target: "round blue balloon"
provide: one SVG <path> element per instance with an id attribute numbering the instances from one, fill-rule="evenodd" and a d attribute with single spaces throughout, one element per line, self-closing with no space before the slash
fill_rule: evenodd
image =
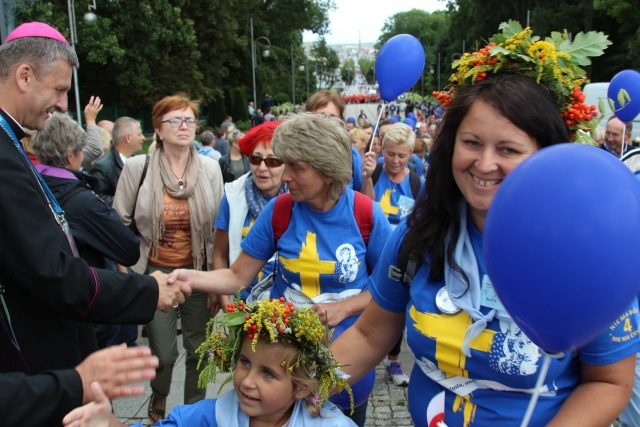
<path id="1" fill-rule="evenodd" d="M 536 345 L 550 353 L 568 352 L 581 347 L 603 331 L 628 308 L 640 289 L 640 264 L 636 258 L 640 236 L 640 187 L 633 174 L 614 156 L 599 148 L 576 144 L 559 144 L 541 150 L 514 169 L 502 183 L 492 202 L 484 227 L 484 247 L 488 274 L 502 303 L 515 322 Z"/>
<path id="2" fill-rule="evenodd" d="M 634 118 L 640 114 L 640 73 L 634 70 L 624 70 L 615 75 L 609 84 L 607 97 L 614 102 L 614 114 L 623 122 L 629 122 L 634 120 Z"/>
<path id="3" fill-rule="evenodd" d="M 411 112 L 406 115 L 407 119 L 414 119 L 415 121 L 415 114 L 412 112 Z"/>
<path id="4" fill-rule="evenodd" d="M 381 99 L 388 102 L 392 101 L 415 85 L 422 75 L 425 63 L 425 53 L 421 44 L 417 38 L 408 34 L 401 34 L 393 37 L 386 42 L 379 51 L 375 66 L 376 76 L 379 86 Z"/>

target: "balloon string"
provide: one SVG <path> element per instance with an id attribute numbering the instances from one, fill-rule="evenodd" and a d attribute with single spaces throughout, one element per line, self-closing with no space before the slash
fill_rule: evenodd
<path id="1" fill-rule="evenodd" d="M 372 137 L 369 146 L 369 152 L 372 151 L 372 145 L 378 131 L 379 122 L 383 112 L 385 111 L 385 103 L 383 100 L 383 103 L 377 118 L 375 125 L 375 132 L 372 133 Z"/>
<path id="2" fill-rule="evenodd" d="M 550 354 L 543 351 L 544 357 L 545 355 L 543 362 L 535 387 L 534 393 L 533 393 L 526 412 L 522 422 L 521 427 L 527 427 L 532 416 L 540 393 L 541 388 L 545 381 L 552 358 L 560 358 L 564 357 L 564 353 L 554 354 Z"/>
<path id="3" fill-rule="evenodd" d="M 621 159 L 624 154 L 625 140 L 626 123 L 623 122 L 622 137 L 622 139 L 619 158 Z"/>

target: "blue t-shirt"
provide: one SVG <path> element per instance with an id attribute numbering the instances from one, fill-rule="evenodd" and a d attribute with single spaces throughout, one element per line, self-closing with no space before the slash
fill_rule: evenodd
<path id="1" fill-rule="evenodd" d="M 230 211 L 226 193 L 222 198 L 219 211 L 218 216 L 215 222 L 214 227 L 225 231 L 229 231 L 230 217 Z M 248 289 L 244 289 L 241 293 L 241 298 L 245 300 L 248 298 L 252 288 L 265 277 L 273 272 L 275 261 L 271 261 L 266 263 L 262 270 L 252 282 Z M 249 209 L 243 224 L 242 235 L 243 240 L 247 236 L 256 219 Z M 265 198 L 265 200 L 269 201 L 273 198 Z"/>
<path id="2" fill-rule="evenodd" d="M 441 313 L 436 304 L 436 294 L 444 286 L 444 282 L 433 283 L 428 280 L 429 268 L 425 261 L 417 272 L 409 288 L 387 277 L 387 266 L 397 264 L 397 255 L 407 229 L 405 220 L 393 232 L 371 277 L 369 287 L 373 298 L 382 308 L 396 313 L 405 312 L 407 343 L 416 361 L 409 384 L 409 408 L 416 427 L 428 427 L 427 410 L 430 402 L 438 402 L 444 392 L 444 423 L 450 426 L 484 427 L 500 425 L 520 425 L 525 413 L 543 361 L 543 354 L 514 323 L 494 319 L 478 337 L 471 341 L 471 358 L 466 357 L 461 350 L 465 333 L 473 320 L 464 310 L 454 314 Z M 631 319 L 625 324 L 613 325 L 604 333 L 572 355 L 552 361 L 545 382 L 545 391 L 539 397 L 530 425 L 539 426 L 547 424 L 580 381 L 580 362 L 601 365 L 622 360 L 640 350 L 638 304 L 635 300 L 627 311 L 620 315 Z M 468 229 L 478 263 L 484 291 L 492 287 L 486 273 L 482 244 L 482 234 L 469 222 Z M 481 310 L 485 315 L 491 308 L 482 306 Z"/>
<path id="3" fill-rule="evenodd" d="M 238 403 L 235 390 L 231 389 L 216 399 L 205 399 L 195 403 L 177 406 L 172 409 L 165 420 L 161 420 L 154 424 L 155 427 L 179 427 L 183 426 L 196 427 L 249 427 L 251 420 L 249 416 L 242 411 Z M 312 416 L 306 406 L 306 402 L 298 400 L 293 405 L 291 416 L 288 422 L 290 427 L 355 427 L 355 423 L 348 418 L 335 406 L 328 402 L 321 405 L 318 416 Z M 142 427 L 142 423 L 138 423 L 131 427 Z"/>
<path id="4" fill-rule="evenodd" d="M 241 244 L 243 251 L 253 257 L 267 261 L 278 250 L 278 270 L 271 293 L 272 298 L 284 297 L 299 307 L 310 307 L 319 302 L 336 302 L 358 294 L 367 288 L 368 272 L 366 267 L 375 268 L 383 246 L 390 234 L 390 226 L 378 205 L 373 203 L 373 226 L 366 248 L 354 216 L 354 190 L 346 190 L 333 208 L 326 212 L 315 211 L 304 202 L 294 202 L 288 227 L 279 240 L 276 248 L 272 226 L 272 219 L 275 201 L 271 201 L 259 216 L 251 230 Z M 353 316 L 344 320 L 341 325 L 350 326 L 358 316 Z"/>
<path id="5" fill-rule="evenodd" d="M 270 294 L 272 298 L 284 297 L 298 307 L 311 307 L 317 303 L 327 303 L 338 302 L 366 291 L 370 271 L 375 268 L 384 245 L 391 232 L 390 226 L 379 206 L 373 202 L 373 224 L 367 247 L 364 243 L 354 215 L 354 202 L 355 192 L 347 189 L 333 208 L 326 212 L 315 211 L 304 202 L 294 202 L 288 227 L 275 245 L 272 223 L 275 201 L 271 201 L 259 216 L 247 237 L 241 243 L 243 251 L 257 259 L 267 260 L 278 250 L 275 280 Z M 373 388 L 375 373 L 374 369 L 352 387 L 356 406 L 365 401 Z M 330 399 L 344 410 L 349 407 L 349 396 L 343 391 Z M 359 314 L 344 319 L 336 328 L 335 338 L 358 319 Z"/>
<path id="6" fill-rule="evenodd" d="M 410 174 L 406 175 L 404 180 L 400 183 L 395 183 L 391 181 L 383 168 L 374 186 L 376 200 L 380 205 L 389 222 L 395 227 L 402 219 L 408 216 L 414 204 L 414 198 L 411 190 L 410 179 Z M 422 177 L 421 179 L 421 192 L 424 185 Z"/>

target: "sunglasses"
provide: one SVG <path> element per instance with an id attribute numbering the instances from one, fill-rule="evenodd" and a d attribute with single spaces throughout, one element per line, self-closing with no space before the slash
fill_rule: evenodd
<path id="1" fill-rule="evenodd" d="M 272 158 L 264 158 L 259 155 L 252 154 L 249 159 L 251 164 L 259 167 L 264 160 L 266 166 L 269 168 L 273 168 L 281 166 L 284 163 L 282 159 L 270 157 Z"/>

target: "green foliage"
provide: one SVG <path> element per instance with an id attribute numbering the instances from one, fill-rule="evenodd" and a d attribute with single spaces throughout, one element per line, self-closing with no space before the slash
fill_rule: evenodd
<path id="1" fill-rule="evenodd" d="M 291 98 L 289 93 L 281 92 L 274 94 L 274 103 L 275 105 L 279 105 L 287 103 L 291 103 Z"/>
<path id="2" fill-rule="evenodd" d="M 347 85 L 351 85 L 355 77 L 355 63 L 353 59 L 350 58 L 344 61 L 340 71 L 342 80 L 346 82 Z"/>
<path id="3" fill-rule="evenodd" d="M 363 57 L 359 59 L 358 63 L 360 70 L 365 78 L 368 82 L 373 83 L 374 81 L 374 71 L 375 61 Z"/>

